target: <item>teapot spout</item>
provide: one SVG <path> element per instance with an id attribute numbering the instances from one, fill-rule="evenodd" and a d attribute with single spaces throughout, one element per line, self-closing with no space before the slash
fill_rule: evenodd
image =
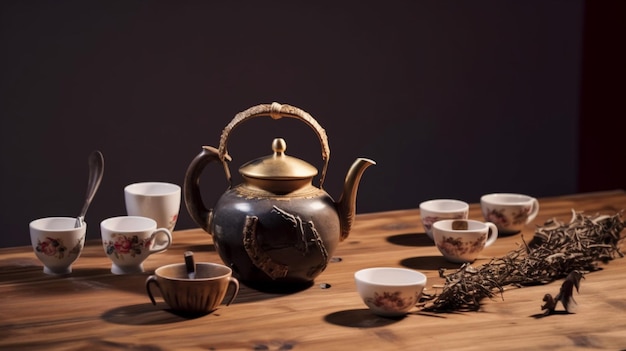
<path id="1" fill-rule="evenodd" d="M 340 222 L 341 232 L 340 241 L 345 240 L 349 235 L 354 219 L 356 212 L 356 198 L 359 184 L 364 171 L 370 166 L 376 164 L 376 162 L 370 159 L 362 158 L 358 158 L 352 165 L 347 174 L 344 182 L 343 191 L 338 201 L 337 206 Z"/>

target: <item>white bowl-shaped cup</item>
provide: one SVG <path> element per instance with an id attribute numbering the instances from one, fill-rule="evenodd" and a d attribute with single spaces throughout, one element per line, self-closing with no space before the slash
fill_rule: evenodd
<path id="1" fill-rule="evenodd" d="M 122 274 L 139 273 L 144 271 L 143 262 L 152 254 L 163 251 L 170 247 L 172 242 L 172 236 L 170 231 L 165 228 L 157 228 L 156 221 L 150 218 L 137 216 L 120 216 L 106 219 L 101 222 L 101 232 L 103 247 L 106 255 L 112 261 L 111 272 L 115 274 Z"/>
<path id="2" fill-rule="evenodd" d="M 391 267 L 374 267 L 357 271 L 354 275 L 357 291 L 363 301 L 374 314 L 387 317 L 395 317 L 404 315 L 414 308 L 420 297 L 427 281 L 427 277 L 422 273 L 412 269 Z"/>
<path id="3" fill-rule="evenodd" d="M 154 219 L 157 223 L 157 227 L 162 228 L 166 228 L 171 232 L 173 231 L 178 218 L 181 201 L 181 187 L 175 184 L 163 182 L 141 182 L 128 185 L 124 188 L 125 205 L 128 216 L 140 216 Z"/>
<path id="4" fill-rule="evenodd" d="M 29 223 L 31 243 L 34 251 L 37 257 L 44 265 L 43 271 L 47 274 L 68 274 L 72 272 L 72 265 L 78 258 L 83 250 L 87 225 L 85 222 L 79 228 L 75 228 L 76 218 L 72 217 L 49 217 L 35 220 Z"/>
<path id="5" fill-rule="evenodd" d="M 467 219 L 469 212 L 469 204 L 463 201 L 452 199 L 435 199 L 421 202 L 419 206 L 421 220 L 426 234 L 431 240 L 433 239 L 432 226 L 434 222 L 444 219 Z"/>
<path id="6" fill-rule="evenodd" d="M 537 199 L 528 195 L 509 193 L 493 193 L 482 196 L 480 201 L 482 213 L 485 220 L 496 224 L 501 235 L 514 234 L 519 232 L 537 216 L 539 209 L 539 204 Z"/>
<path id="7" fill-rule="evenodd" d="M 447 219 L 433 223 L 433 232 L 435 244 L 444 257 L 449 261 L 459 263 L 473 262 L 484 248 L 493 244 L 496 240 L 498 236 L 498 228 L 492 223 L 466 219 L 454 220 Z"/>

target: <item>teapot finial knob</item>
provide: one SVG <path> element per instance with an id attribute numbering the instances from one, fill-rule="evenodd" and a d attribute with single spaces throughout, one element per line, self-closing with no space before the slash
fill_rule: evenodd
<path id="1" fill-rule="evenodd" d="M 272 148 L 275 154 L 280 155 L 284 154 L 285 151 L 287 146 L 286 141 L 282 138 L 275 138 L 272 143 Z"/>

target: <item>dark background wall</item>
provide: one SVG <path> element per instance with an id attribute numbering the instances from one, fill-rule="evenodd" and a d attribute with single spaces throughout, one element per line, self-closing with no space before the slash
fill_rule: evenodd
<path id="1" fill-rule="evenodd" d="M 83 202 L 87 178 L 86 156 L 96 148 L 105 155 L 105 177 L 87 216 L 89 238 L 99 238 L 99 222 L 107 217 L 124 214 L 123 186 L 136 181 L 167 181 L 182 185 L 186 167 L 203 145 L 218 146 L 221 130 L 237 112 L 261 103 L 277 102 L 292 104 L 312 114 L 327 131 L 332 151 L 325 189 L 337 199 L 346 170 L 357 156 L 374 158 L 378 165 L 367 170 L 360 186 L 357 207 L 359 213 L 410 208 L 429 198 L 450 197 L 477 203 L 481 194 L 496 191 L 522 192 L 541 197 L 579 192 L 581 123 L 598 117 L 581 114 L 581 101 L 598 104 L 598 100 L 581 98 L 586 11 L 584 1 L 320 1 L 303 3 L 288 1 L 60 1 L 4 1 L 0 3 L 0 105 L 1 223 L 0 246 L 29 245 L 28 222 L 41 216 L 76 216 Z M 272 138 L 283 135 L 288 143 L 287 153 L 321 167 L 319 144 L 313 131 L 294 120 L 254 119 L 234 131 L 229 143 L 233 174 L 243 162 L 269 153 Z M 212 164 L 203 175 L 202 184 L 209 207 L 227 187 L 222 170 Z M 588 181 L 586 191 L 623 186 L 623 177 L 611 182 Z M 177 229 L 195 227 L 183 205 Z"/>

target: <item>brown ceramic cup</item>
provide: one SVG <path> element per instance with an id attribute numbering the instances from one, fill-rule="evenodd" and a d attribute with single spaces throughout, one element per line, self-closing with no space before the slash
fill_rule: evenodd
<path id="1" fill-rule="evenodd" d="M 148 277 L 145 283 L 147 291 L 152 303 L 156 306 L 156 302 L 151 290 L 152 283 L 158 287 L 164 300 L 173 312 L 196 315 L 201 314 L 207 314 L 213 311 L 223 302 L 229 287 L 233 285 L 233 293 L 226 305 L 230 305 L 239 292 L 239 281 L 232 276 L 232 271 L 229 267 L 215 263 L 197 262 L 195 270 L 195 278 L 189 279 L 185 263 L 167 265 L 157 268 L 154 275 Z"/>

